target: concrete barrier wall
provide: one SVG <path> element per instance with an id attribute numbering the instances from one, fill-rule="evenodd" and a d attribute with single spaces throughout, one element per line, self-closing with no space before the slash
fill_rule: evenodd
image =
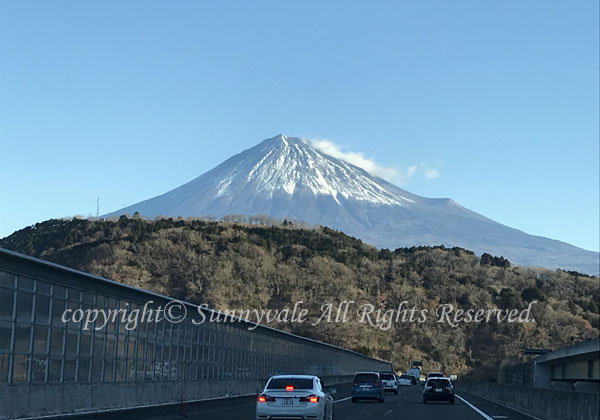
<path id="1" fill-rule="evenodd" d="M 44 416 L 69 413 L 83 413 L 91 411 L 110 410 L 117 408 L 129 408 L 168 404 L 177 404 L 218 397 L 229 397 L 253 394 L 257 394 L 265 384 L 263 380 L 230 381 L 191 381 L 152 383 L 111 383 L 67 384 L 33 384 L 26 386 L 17 386 L 4 384 L 0 385 L 0 418 L 7 419 Z M 352 380 L 352 376 L 321 378 L 328 388 L 338 384 L 346 384 Z M 9 409 L 11 413 L 4 412 Z"/>
<path id="2" fill-rule="evenodd" d="M 567 391 L 560 391 L 498 384 L 480 383 L 458 383 L 457 391 L 465 391 L 490 400 L 502 405 L 516 409 L 524 413 L 546 420 L 598 420 L 599 407 L 600 402 L 598 394 Z"/>
<path id="3" fill-rule="evenodd" d="M 144 322 L 129 330 L 120 319 L 92 331 L 84 330 L 81 324 L 62 322 L 61 315 L 65 309 L 138 309 L 151 300 L 153 308 L 170 303 L 170 298 L 105 279 L 0 249 L 0 420 L 90 412 L 195 401 L 212 398 L 253 394 L 259 391 L 270 376 L 277 374 L 311 374 L 320 376 L 326 385 L 350 381 L 354 372 L 361 370 L 392 370 L 391 364 L 355 352 L 238 319 L 221 317 L 219 322 L 207 322 L 197 325 L 192 320 L 207 319 L 217 313 L 183 301 L 187 317 L 182 322 Z"/>

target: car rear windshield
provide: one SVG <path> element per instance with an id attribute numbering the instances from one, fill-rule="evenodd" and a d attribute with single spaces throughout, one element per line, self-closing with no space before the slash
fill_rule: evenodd
<path id="1" fill-rule="evenodd" d="M 401 375 L 401 377 L 399 378 L 404 379 L 411 379 L 412 377 L 408 375 Z"/>
<path id="2" fill-rule="evenodd" d="M 354 378 L 354 383 L 371 383 L 369 384 L 375 383 L 378 381 L 379 377 L 378 375 L 373 373 L 362 373 L 360 374 L 356 374 Z"/>
<path id="3" fill-rule="evenodd" d="M 272 390 L 284 390 L 291 385 L 294 389 L 313 389 L 313 380 L 305 378 L 274 378 L 267 384 L 267 389 Z"/>
<path id="4" fill-rule="evenodd" d="M 433 380 L 429 380 L 427 384 L 432 387 L 445 387 L 450 385 L 450 383 L 448 380 L 442 379 L 431 379 Z"/>
<path id="5" fill-rule="evenodd" d="M 391 374 L 383 373 L 385 374 L 381 374 L 381 378 L 384 380 L 393 380 L 395 379 L 393 375 Z"/>

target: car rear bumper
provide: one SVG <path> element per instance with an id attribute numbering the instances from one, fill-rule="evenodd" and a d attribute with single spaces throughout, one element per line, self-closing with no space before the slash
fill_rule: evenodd
<path id="1" fill-rule="evenodd" d="M 423 398 L 424 400 L 433 401 L 448 401 L 454 399 L 454 394 L 452 393 L 445 392 L 435 393 L 437 392 L 429 393 L 429 392 L 423 394 Z"/>
<path id="2" fill-rule="evenodd" d="M 384 388 L 359 389 L 361 388 L 357 389 L 353 389 L 351 393 L 351 397 L 354 398 L 380 398 L 384 392 Z"/>
<path id="3" fill-rule="evenodd" d="M 313 420 L 320 419 L 320 411 L 312 409 L 310 410 L 304 410 L 296 412 L 291 412 L 288 410 L 269 409 L 268 411 L 266 410 L 256 411 L 256 420 L 275 420 L 279 419 L 284 420 Z"/>

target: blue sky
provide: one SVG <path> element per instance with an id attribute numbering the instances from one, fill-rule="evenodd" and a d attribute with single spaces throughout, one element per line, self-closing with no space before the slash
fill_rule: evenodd
<path id="1" fill-rule="evenodd" d="M 0 238 L 33 223 L 54 217 L 95 214 L 97 195 L 101 198 L 101 212 L 108 212 L 167 191 L 198 176 L 234 154 L 278 133 L 333 142 L 341 151 L 359 153 L 409 191 L 429 197 L 450 197 L 464 206 L 507 225 L 535 234 L 559 239 L 587 249 L 599 250 L 599 111 L 598 2 L 594 0 L 566 1 L 347 1 L 339 2 L 243 1 L 2 1 L 0 8 Z"/>

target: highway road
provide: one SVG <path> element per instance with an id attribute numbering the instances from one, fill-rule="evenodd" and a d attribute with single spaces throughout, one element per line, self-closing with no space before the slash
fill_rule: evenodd
<path id="1" fill-rule="evenodd" d="M 335 420 L 370 420 L 374 419 L 391 420 L 409 419 L 416 420 L 533 420 L 531 418 L 472 395 L 458 391 L 455 406 L 444 402 L 433 402 L 426 405 L 422 404 L 422 386 L 402 387 L 398 395 L 386 394 L 385 403 L 369 402 L 362 402 L 352 403 L 349 398 L 350 385 L 337 386 L 335 410 Z M 194 420 L 254 420 L 255 397 L 238 397 L 183 405 L 183 412 L 180 407 L 174 406 L 137 410 L 133 410 L 109 414 L 107 413 L 89 416 L 78 416 L 77 419 L 114 420 L 179 420 L 183 419 Z M 72 420 L 76 417 L 68 417 Z"/>

